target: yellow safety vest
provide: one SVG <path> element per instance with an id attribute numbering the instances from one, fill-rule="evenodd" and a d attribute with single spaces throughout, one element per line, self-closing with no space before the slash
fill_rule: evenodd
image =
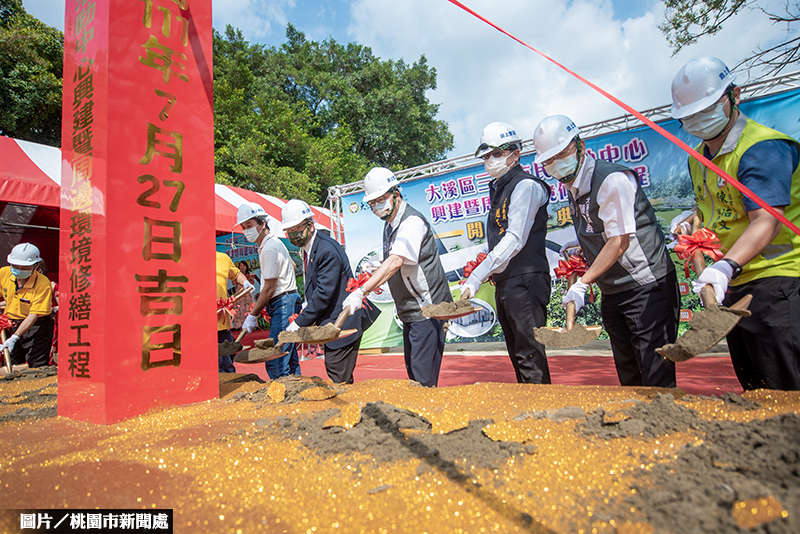
<path id="1" fill-rule="evenodd" d="M 743 201 L 744 195 L 694 158 L 689 158 L 689 166 L 697 202 L 703 216 L 704 225 L 718 235 L 724 251 L 730 249 L 750 223 Z M 762 278 L 777 276 L 800 277 L 800 237 L 783 224 L 778 236 L 754 258 L 744 266 L 741 275 L 731 281 L 731 285 L 739 285 Z M 747 118 L 745 126 L 733 150 L 717 156 L 711 161 L 730 176 L 738 179 L 739 160 L 752 145 L 765 140 L 781 139 L 793 142 L 800 149 L 800 143 L 786 135 Z M 784 208 L 786 218 L 796 224 L 800 224 L 800 164 L 792 174 L 790 194 L 790 205 Z M 702 143 L 695 149 L 702 154 L 704 147 Z"/>

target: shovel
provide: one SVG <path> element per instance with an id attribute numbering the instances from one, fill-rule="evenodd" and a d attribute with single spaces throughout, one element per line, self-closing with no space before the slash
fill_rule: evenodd
<path id="1" fill-rule="evenodd" d="M 536 340 L 546 346 L 556 348 L 570 348 L 584 345 L 596 339 L 599 335 L 602 329 L 599 325 L 586 327 L 579 324 L 575 325 L 576 307 L 575 302 L 569 301 L 566 307 L 566 327 L 562 328 L 546 327 L 534 328 L 534 336 Z M 578 273 L 572 273 L 568 278 L 569 288 L 578 280 Z"/>
<path id="2" fill-rule="evenodd" d="M 680 362 L 688 360 L 708 350 L 717 344 L 729 333 L 742 317 L 750 316 L 751 312 L 747 310 L 753 296 L 748 294 L 729 308 L 718 306 L 714 289 L 712 285 L 708 284 L 701 288 L 700 297 L 706 310 L 695 313 L 689 323 L 689 329 L 673 344 L 668 344 L 655 351 L 672 362 Z M 699 277 L 705 268 L 705 260 L 701 250 L 696 250 L 692 255 L 692 263 L 695 271 Z M 693 233 L 699 229 L 700 218 L 695 216 L 692 228 Z"/>
<path id="3" fill-rule="evenodd" d="M 317 326 L 299 327 L 297 331 L 279 333 L 278 340 L 281 345 L 289 343 L 301 343 L 322 345 L 329 342 L 349 336 L 358 331 L 357 329 L 342 330 L 341 327 L 350 314 L 350 307 L 346 305 L 333 324 L 328 324 L 321 326 Z"/>
<path id="4" fill-rule="evenodd" d="M 457 302 L 444 302 L 437 305 L 431 305 L 421 308 L 421 312 L 424 317 L 447 321 L 473 314 L 481 310 L 483 308 L 473 306 L 470 300 L 462 296 Z"/>
<path id="5" fill-rule="evenodd" d="M 9 349 L 4 349 L 3 352 L 5 364 L 8 373 L 12 373 L 12 368 L 11 355 Z M 6 334 L 4 329 L 0 329 L 0 338 L 3 344 L 7 341 Z"/>

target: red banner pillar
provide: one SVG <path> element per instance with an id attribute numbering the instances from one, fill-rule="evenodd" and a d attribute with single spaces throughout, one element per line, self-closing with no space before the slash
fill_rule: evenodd
<path id="1" fill-rule="evenodd" d="M 109 424 L 161 407 L 189 404 L 218 397 L 214 238 L 214 175 L 211 0 L 66 0 L 63 100 L 59 337 L 59 415 L 86 421 Z"/>

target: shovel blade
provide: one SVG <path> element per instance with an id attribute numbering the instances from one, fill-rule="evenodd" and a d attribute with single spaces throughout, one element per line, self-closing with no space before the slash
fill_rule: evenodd
<path id="1" fill-rule="evenodd" d="M 597 339 L 602 329 L 602 326 L 593 326 L 585 327 L 579 324 L 575 324 L 569 331 L 562 328 L 550 328 L 546 327 L 534 328 L 534 336 L 537 341 L 548 347 L 555 348 L 571 348 L 587 344 Z"/>
<path id="2" fill-rule="evenodd" d="M 730 308 L 708 309 L 695 313 L 689 323 L 689 329 L 673 344 L 668 344 L 656 350 L 657 353 L 673 362 L 680 362 L 685 361 L 705 352 L 713 347 L 718 343 L 729 333 L 742 317 L 750 316 L 750 312 L 745 309 L 751 299 L 749 295 Z M 746 298 L 747 302 L 743 303 Z"/>

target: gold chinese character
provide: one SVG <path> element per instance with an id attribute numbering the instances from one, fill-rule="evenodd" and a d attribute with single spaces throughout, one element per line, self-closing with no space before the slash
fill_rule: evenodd
<path id="1" fill-rule="evenodd" d="M 179 367 L 181 362 L 181 324 L 174 324 L 163 326 L 143 326 L 143 338 L 141 367 L 144 372 L 150 369 L 169 366 Z M 171 349 L 171 358 L 166 360 L 152 361 L 151 356 L 153 351 Z M 155 334 L 172 333 L 171 341 L 160 343 L 154 343 L 152 338 Z"/>
<path id="2" fill-rule="evenodd" d="M 150 35 L 147 42 L 143 46 L 146 50 L 146 58 L 138 57 L 139 62 L 147 66 L 160 70 L 163 74 L 164 83 L 169 83 L 172 76 L 174 74 L 181 80 L 188 82 L 188 77 L 184 74 L 180 73 L 173 73 L 172 66 L 174 65 L 184 70 L 186 67 L 173 59 L 173 54 L 177 58 L 184 61 L 187 59 L 185 55 L 170 48 L 163 45 L 159 44 L 157 37 Z"/>
<path id="3" fill-rule="evenodd" d="M 171 172 L 178 173 L 182 172 L 182 135 L 181 133 L 164 130 L 152 124 L 148 123 L 147 144 L 145 155 L 138 162 L 145 165 L 151 162 L 155 154 L 174 160 L 174 164 L 170 167 Z M 166 142 L 156 138 L 156 134 L 163 134 L 172 137 L 173 142 Z M 173 150 L 170 152 L 156 150 L 156 144 Z"/>
<path id="4" fill-rule="evenodd" d="M 171 288 L 168 283 L 184 283 L 188 282 L 188 277 L 184 276 L 168 276 L 166 270 L 159 269 L 156 276 L 139 275 L 137 274 L 133 277 L 139 282 L 156 282 L 156 287 L 149 287 L 141 285 L 137 288 L 140 294 L 140 313 L 142 316 L 161 315 L 181 315 L 183 310 L 183 300 L 181 295 L 174 295 L 185 293 L 185 288 L 180 285 Z M 161 293 L 161 296 L 152 296 L 147 294 Z M 156 304 L 162 304 L 162 307 L 157 307 Z"/>
<path id="5" fill-rule="evenodd" d="M 558 220 L 557 226 L 561 227 L 572 223 L 571 215 L 570 214 L 569 207 L 563 207 L 556 211 Z"/>
<path id="6" fill-rule="evenodd" d="M 468 239 L 472 240 L 484 237 L 483 222 L 471 222 L 467 224 L 467 229 Z"/>
<path id="7" fill-rule="evenodd" d="M 160 121 L 166 121 L 172 108 L 176 102 L 176 95 L 157 89 L 155 89 L 156 95 L 160 97 L 165 97 L 167 101 L 159 115 Z"/>
<path id="8" fill-rule="evenodd" d="M 86 4 L 86 9 L 78 14 L 75 21 L 74 36 L 78 35 L 93 21 L 94 15 L 95 5 L 95 1 L 90 3 Z"/>
<path id="9" fill-rule="evenodd" d="M 162 34 L 166 37 L 170 37 L 171 27 L 171 19 L 172 13 L 168 8 L 160 6 L 156 8 L 163 13 L 162 27 Z M 143 19 L 143 25 L 149 29 L 152 25 L 152 11 L 153 4 L 152 0 L 141 0 L 145 2 L 145 9 Z M 179 14 L 176 18 L 181 24 L 181 42 L 185 47 L 188 43 L 188 20 Z M 180 3 L 173 0 L 171 0 L 184 10 L 186 9 L 186 1 Z"/>
<path id="10" fill-rule="evenodd" d="M 92 177 L 93 165 L 93 160 L 91 154 L 81 154 L 77 159 L 73 161 L 73 178 L 70 186 L 74 186 L 77 182 L 90 182 Z"/>
<path id="11" fill-rule="evenodd" d="M 182 243 L 182 226 L 180 221 L 165 221 L 152 219 L 148 217 L 144 217 L 144 241 L 142 255 L 145 260 L 158 259 L 172 260 L 177 263 L 181 261 Z M 158 243 L 170 246 L 172 252 L 157 252 L 153 251 L 153 245 Z M 167 236 L 157 236 L 152 234 L 156 228 L 166 228 L 170 230 L 171 235 Z"/>
<path id="12" fill-rule="evenodd" d="M 93 203 L 93 188 L 90 182 L 81 182 L 76 189 L 72 189 L 73 195 L 73 199 L 72 211 L 79 211 L 90 210 Z"/>

